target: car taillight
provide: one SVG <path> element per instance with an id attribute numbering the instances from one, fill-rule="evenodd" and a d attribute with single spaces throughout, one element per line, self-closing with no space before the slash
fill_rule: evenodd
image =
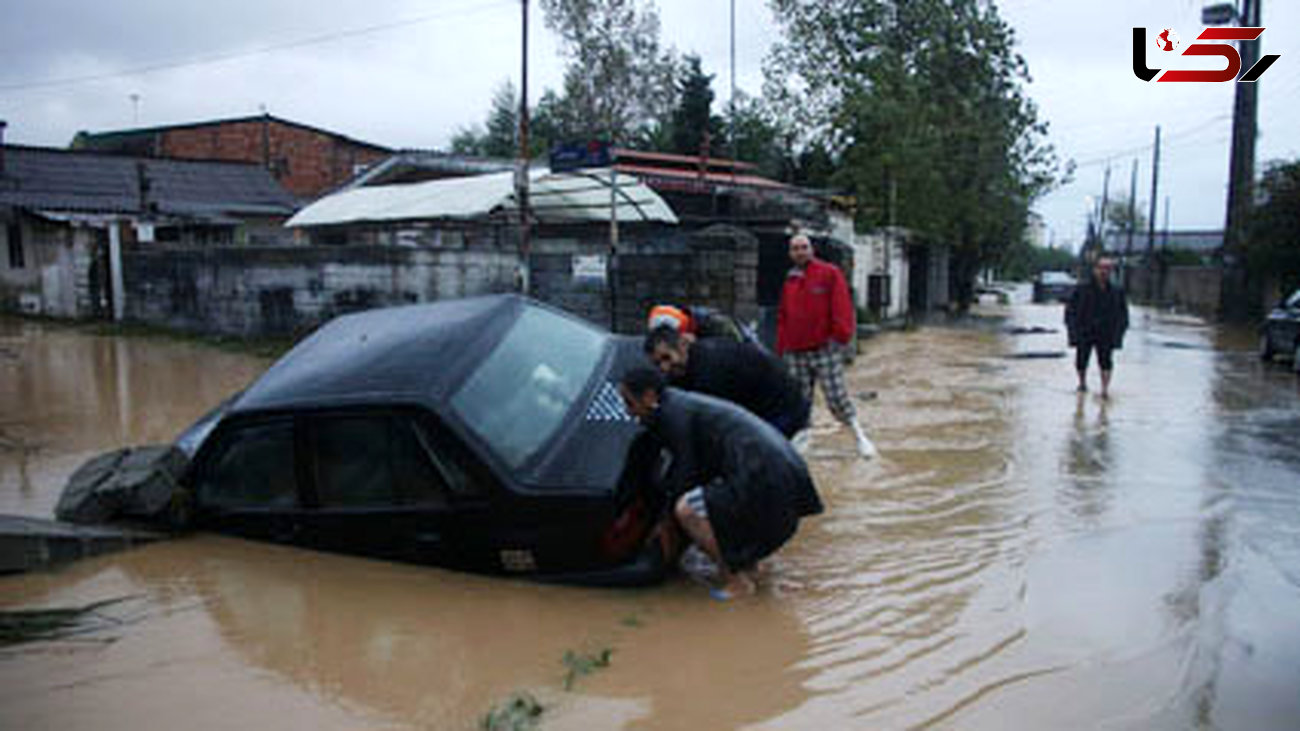
<path id="1" fill-rule="evenodd" d="M 649 528 L 643 497 L 637 496 L 628 506 L 606 529 L 599 539 L 599 551 L 602 557 L 615 560 L 621 559 L 638 549 Z"/>

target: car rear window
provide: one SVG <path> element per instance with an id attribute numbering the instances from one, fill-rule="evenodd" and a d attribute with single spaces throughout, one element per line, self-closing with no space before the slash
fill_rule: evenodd
<path id="1" fill-rule="evenodd" d="M 550 439 L 583 391 L 600 361 L 608 337 L 596 329 L 540 308 L 527 308 L 487 358 L 452 397 L 451 404 L 456 414 L 512 468 L 522 464 Z"/>

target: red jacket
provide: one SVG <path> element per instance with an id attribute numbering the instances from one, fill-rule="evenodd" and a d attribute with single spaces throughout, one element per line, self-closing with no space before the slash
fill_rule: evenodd
<path id="1" fill-rule="evenodd" d="M 856 328 L 855 313 L 844 276 L 838 267 L 813 257 L 804 271 L 792 267 L 785 281 L 778 313 L 777 340 L 777 353 L 820 349 L 830 340 L 845 344 L 850 341 Z"/>

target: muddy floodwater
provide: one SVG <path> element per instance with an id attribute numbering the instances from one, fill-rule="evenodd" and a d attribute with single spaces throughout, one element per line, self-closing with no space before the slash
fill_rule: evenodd
<path id="1" fill-rule="evenodd" d="M 0 608 L 73 606 L 115 597 L 79 635 L 0 649 L 0 729 L 274 728 L 281 729 L 471 728 L 512 693 L 529 692 L 542 703 L 542 728 L 923 728 L 1294 729 L 1300 726 L 1300 387 L 1288 364 L 1259 364 L 1250 333 L 1217 329 L 1192 318 L 1136 309 L 1108 403 L 1076 391 L 1056 305 L 984 306 L 975 321 L 882 335 L 866 343 L 848 381 L 883 458 L 867 464 L 853 457 L 852 441 L 819 405 L 809 460 L 828 511 L 809 521 L 779 555 L 756 598 L 722 604 L 685 579 L 644 591 L 577 589 L 482 577 L 200 535 L 77 563 L 52 572 L 0 578 Z M 0 512 L 48 516 L 66 476 L 88 456 L 119 445 L 165 441 L 269 365 L 262 359 L 156 338 L 121 338 L 0 319 Z M 1013 336 L 1009 327 L 1058 329 Z"/>

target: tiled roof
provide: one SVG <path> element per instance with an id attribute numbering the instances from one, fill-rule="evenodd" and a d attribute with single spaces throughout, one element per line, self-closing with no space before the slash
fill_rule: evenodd
<path id="1" fill-rule="evenodd" d="M 0 176 L 0 204 L 39 210 L 121 213 L 142 213 L 141 177 L 147 182 L 146 201 L 157 213 L 199 217 L 218 217 L 222 214 L 289 215 L 300 205 L 264 168 L 247 164 L 135 158 L 38 147 L 4 146 L 4 169 Z"/>

